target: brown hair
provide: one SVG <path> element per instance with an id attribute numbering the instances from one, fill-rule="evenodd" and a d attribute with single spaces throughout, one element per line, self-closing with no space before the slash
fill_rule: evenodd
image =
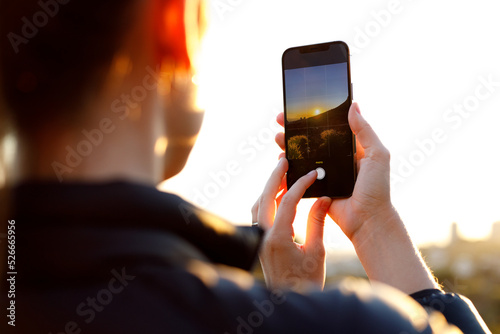
<path id="1" fill-rule="evenodd" d="M 137 0 L 0 0 L 0 31 L 1 41 L 0 72 L 2 85 L 0 93 L 3 97 L 5 106 L 14 125 L 21 132 L 29 132 L 42 123 L 50 122 L 56 119 L 75 120 L 78 107 L 84 105 L 86 100 L 96 94 L 102 81 L 103 69 L 108 68 L 132 17 L 132 6 Z"/>

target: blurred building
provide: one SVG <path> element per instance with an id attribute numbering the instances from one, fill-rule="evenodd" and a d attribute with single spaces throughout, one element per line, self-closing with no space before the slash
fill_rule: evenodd
<path id="1" fill-rule="evenodd" d="M 492 229 L 489 237 L 485 239 L 477 241 L 471 241 L 461 236 L 457 222 L 452 224 L 450 230 L 450 236 L 449 243 L 444 246 L 432 246 L 419 248 L 426 262 L 435 273 L 449 275 L 453 277 L 457 280 L 469 279 L 479 275 L 486 277 L 495 277 L 500 279 L 500 222 L 497 222 L 492 225 Z M 346 276 L 367 277 L 359 260 L 354 252 L 347 252 L 341 253 L 335 251 L 327 253 L 327 264 L 326 271 L 327 279 L 335 281 Z"/>
<path id="2" fill-rule="evenodd" d="M 461 237 L 459 235 L 458 228 L 458 224 L 455 222 L 453 222 L 451 226 L 451 238 L 450 243 L 453 244 L 454 244 L 461 241 Z"/>
<path id="3" fill-rule="evenodd" d="M 420 247 L 423 256 L 445 291 L 459 293 L 470 298 L 493 333 L 500 333 L 500 284 L 500 221 L 492 225 L 490 236 L 482 240 L 472 241 L 461 236 L 458 224 L 454 223 L 451 225 L 449 242 L 444 246 Z M 367 277 L 359 260 L 354 252 L 341 254 L 337 251 L 327 253 L 327 283 L 334 283 L 348 276 Z"/>
<path id="4" fill-rule="evenodd" d="M 491 233 L 490 238 L 492 242 L 500 243 L 500 221 L 498 221 L 493 224 Z"/>
<path id="5" fill-rule="evenodd" d="M 479 274 L 491 275 L 500 278 L 500 222 L 496 222 L 492 226 L 490 237 L 483 240 L 475 241 L 470 241 L 461 237 L 457 223 L 451 224 L 450 240 L 449 244 L 444 247 L 439 247 L 435 246 L 427 247 L 421 249 L 423 255 L 426 261 L 433 271 L 448 271 L 455 277 L 462 279 L 467 279 Z"/>

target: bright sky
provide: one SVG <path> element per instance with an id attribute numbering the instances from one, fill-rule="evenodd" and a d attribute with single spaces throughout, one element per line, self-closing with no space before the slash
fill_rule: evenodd
<path id="1" fill-rule="evenodd" d="M 274 135 L 279 129 L 274 121 L 276 114 L 283 110 L 281 55 L 288 47 L 338 40 L 344 40 L 351 48 L 351 68 L 355 100 L 359 102 L 362 112 L 392 153 L 392 199 L 415 241 L 419 243 L 442 242 L 447 240 L 451 223 L 456 221 L 463 235 L 472 238 L 486 237 L 493 222 L 500 220 L 500 158 L 497 153 L 500 139 L 500 43 L 497 36 L 500 28 L 496 1 L 486 0 L 418 0 L 310 1 L 292 0 L 211 0 L 212 24 L 206 39 L 204 82 L 206 110 L 205 123 L 189 162 L 181 174 L 166 183 L 164 187 L 236 223 L 251 224 L 250 208 L 260 194 L 269 175 L 276 165 L 279 149 L 274 143 Z M 325 239 L 331 249 L 349 248 L 349 243 L 331 220 L 327 224 Z M 294 226 L 298 234 L 305 231 L 305 220 L 312 200 L 302 200 Z"/>

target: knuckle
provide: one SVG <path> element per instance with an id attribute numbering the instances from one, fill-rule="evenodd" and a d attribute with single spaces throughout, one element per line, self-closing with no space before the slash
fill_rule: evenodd
<path id="1" fill-rule="evenodd" d="M 360 135 L 365 132 L 373 132 L 373 130 L 370 124 L 366 123 L 362 124 L 359 130 L 358 135 Z"/>
<path id="2" fill-rule="evenodd" d="M 320 258 L 320 259 L 325 257 L 326 255 L 326 251 L 325 247 L 317 247 L 314 251 L 313 255 L 316 259 Z"/>
<path id="3" fill-rule="evenodd" d="M 288 193 L 284 195 L 281 200 L 280 205 L 281 206 L 287 207 L 288 206 L 292 204 L 292 200 L 289 194 L 290 193 Z"/>
<path id="4" fill-rule="evenodd" d="M 391 156 L 390 152 L 385 146 L 382 148 L 383 156 L 385 159 L 385 160 L 389 161 L 390 160 L 390 156 Z"/>
<path id="5" fill-rule="evenodd" d="M 280 237 L 274 234 L 272 232 L 268 237 L 265 242 L 265 247 L 268 252 L 273 252 L 282 250 L 284 247 L 284 245 Z"/>
<path id="6" fill-rule="evenodd" d="M 316 243 L 313 245 L 311 245 L 309 246 L 307 255 L 312 258 L 317 260 L 320 261 L 324 259 L 327 253 L 324 243 Z"/>
<path id="7" fill-rule="evenodd" d="M 325 224 L 325 220 L 326 214 L 324 214 L 320 212 L 315 212 L 317 213 L 312 213 L 310 216 L 310 221 L 314 224 L 321 226 L 324 226 Z"/>
<path id="8" fill-rule="evenodd" d="M 388 149 L 383 146 L 381 146 L 374 150 L 373 151 L 373 157 L 377 160 L 383 162 L 389 162 L 390 160 L 390 153 Z"/>

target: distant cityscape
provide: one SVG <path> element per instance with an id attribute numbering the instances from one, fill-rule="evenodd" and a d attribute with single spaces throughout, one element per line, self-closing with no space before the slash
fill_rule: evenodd
<path id="1" fill-rule="evenodd" d="M 489 238 L 476 241 L 470 241 L 461 237 L 457 223 L 452 223 L 450 241 L 446 247 L 437 247 L 433 246 L 420 249 L 426 261 L 431 268 L 435 271 L 449 270 L 451 274 L 461 279 L 468 279 L 480 273 L 488 273 L 500 279 L 500 222 L 496 222 L 492 226 L 491 232 Z"/>
<path id="2" fill-rule="evenodd" d="M 454 223 L 451 225 L 450 240 L 446 246 L 432 246 L 420 247 L 421 254 L 446 292 L 458 293 L 470 298 L 493 333 L 500 333 L 500 222 L 496 222 L 492 226 L 489 237 L 475 241 L 468 240 L 460 235 L 458 224 Z M 366 273 L 355 254 L 348 255 L 329 252 L 327 260 L 327 283 L 334 283 L 347 276 L 366 277 Z"/>
<path id="3" fill-rule="evenodd" d="M 421 247 L 420 250 L 426 262 L 435 272 L 448 271 L 456 277 L 460 279 L 467 279 L 481 272 L 487 271 L 500 279 L 500 221 L 493 224 L 489 237 L 481 240 L 471 241 L 464 238 L 460 235 L 457 222 L 451 225 L 450 240 L 448 244 L 444 246 L 431 246 Z M 329 252 L 327 260 L 327 277 L 333 279 L 338 276 L 344 276 L 348 275 L 353 276 L 366 277 L 364 270 L 356 255 L 343 253 Z"/>

